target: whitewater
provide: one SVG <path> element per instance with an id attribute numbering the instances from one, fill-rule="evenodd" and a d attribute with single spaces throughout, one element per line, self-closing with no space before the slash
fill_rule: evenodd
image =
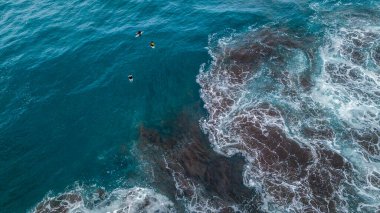
<path id="1" fill-rule="evenodd" d="M 59 213 L 141 213 L 264 212 L 311 213 L 380 212 L 380 1 L 298 0 L 207 1 L 123 0 L 117 1 L 79 0 L 17 0 L 0 2 L 0 212 Z M 145 32 L 139 37 L 134 36 L 137 31 Z M 133 83 L 128 80 L 128 75 L 133 75 Z M 156 44 L 154 49 L 149 46 L 152 41 Z"/>

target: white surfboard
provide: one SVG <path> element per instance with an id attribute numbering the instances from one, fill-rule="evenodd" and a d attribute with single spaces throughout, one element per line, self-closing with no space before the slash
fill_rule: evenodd
<path id="1" fill-rule="evenodd" d="M 135 36 L 136 38 L 141 36 L 143 34 L 143 30 L 141 33 L 142 34 L 136 34 Z"/>

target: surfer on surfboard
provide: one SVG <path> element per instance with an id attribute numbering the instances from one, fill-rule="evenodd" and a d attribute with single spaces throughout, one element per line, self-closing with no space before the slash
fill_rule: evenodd
<path id="1" fill-rule="evenodd" d="M 133 82 L 133 76 L 130 74 L 128 77 L 129 81 L 132 82 Z"/>
<path id="2" fill-rule="evenodd" d="M 137 31 L 136 34 L 135 38 L 136 37 L 140 37 L 143 33 L 143 31 Z"/>
<path id="3" fill-rule="evenodd" d="M 153 48 L 155 48 L 155 44 L 152 40 L 150 43 L 150 47 Z"/>

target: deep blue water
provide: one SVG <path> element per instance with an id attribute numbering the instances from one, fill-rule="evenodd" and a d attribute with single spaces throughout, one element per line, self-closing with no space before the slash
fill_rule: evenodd
<path id="1" fill-rule="evenodd" d="M 110 0 L 105 1 L 93 0 L 20 0 L 4 1 L 0 3 L 0 212 L 24 212 L 30 210 L 50 192 L 54 194 L 62 193 L 77 183 L 104 187 L 109 190 L 139 186 L 151 187 L 146 179 L 144 170 L 135 151 L 139 138 L 139 128 L 141 124 L 158 125 L 186 107 L 201 102 L 199 84 L 195 81 L 202 63 L 210 64 L 212 59 L 208 51 L 210 37 L 220 38 L 265 27 L 289 29 L 297 34 L 299 40 L 314 36 L 313 44 L 317 50 L 329 29 L 340 28 L 336 25 L 328 25 L 332 22 L 339 22 L 342 17 L 334 18 L 334 11 L 371 11 L 365 13 L 378 19 L 379 1 L 351 2 L 341 1 L 243 0 L 176 1 Z M 137 30 L 145 31 L 141 37 L 134 38 Z M 149 48 L 150 40 L 156 43 L 156 49 Z M 135 76 L 132 84 L 128 80 L 128 74 Z M 371 124 L 376 131 L 378 120 Z"/>

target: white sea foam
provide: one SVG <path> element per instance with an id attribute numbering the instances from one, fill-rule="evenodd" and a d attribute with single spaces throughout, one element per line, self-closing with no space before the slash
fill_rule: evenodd
<path id="1" fill-rule="evenodd" d="M 380 30 L 375 27 L 367 27 L 364 29 L 357 28 L 353 30 L 343 28 L 335 32 L 329 33 L 329 45 L 322 47 L 320 51 L 323 62 L 322 76 L 318 80 L 312 98 L 324 106 L 336 111 L 342 119 L 355 129 L 366 129 L 370 128 L 376 131 L 380 131 L 380 75 L 379 68 L 371 57 L 371 51 L 380 44 Z"/>
<path id="2" fill-rule="evenodd" d="M 245 184 L 255 188 L 262 193 L 263 202 L 262 209 L 266 211 L 313 211 L 318 212 L 335 211 L 328 206 L 325 210 L 319 208 L 309 201 L 315 199 L 312 179 L 316 177 L 320 181 L 331 181 L 324 186 L 332 187 L 332 193 L 327 195 L 326 200 L 333 200 L 340 212 L 359 211 L 371 212 L 380 207 L 379 163 L 380 109 L 380 43 L 380 29 L 377 23 L 369 24 L 358 15 L 356 20 L 349 20 L 344 26 L 331 24 L 327 31 L 320 47 L 308 47 L 304 44 L 297 45 L 295 41 L 280 41 L 295 38 L 283 31 L 267 33 L 266 29 L 257 29 L 245 34 L 232 33 L 231 36 L 219 38 L 215 35 L 210 36 L 209 51 L 213 61 L 209 68 L 202 64 L 197 81 L 201 86 L 201 96 L 209 113 L 209 117 L 201 121 L 201 126 L 208 135 L 215 151 L 228 156 L 239 153 L 245 156 L 247 162 L 243 176 Z M 304 152 L 310 154 L 311 164 L 306 163 L 308 175 L 293 179 L 288 171 L 269 169 L 279 167 L 262 160 L 273 154 L 274 162 L 282 164 L 273 152 L 265 151 L 265 147 L 272 148 L 262 142 L 276 131 L 298 144 Z M 333 162 L 337 160 L 325 161 L 328 156 L 341 155 L 348 164 L 339 168 Z M 282 194 L 281 188 L 293 196 L 280 198 L 275 195 Z M 309 79 L 310 83 L 303 83 L 302 78 L 309 75 L 314 79 Z M 309 203 L 302 200 L 306 195 Z M 277 39 L 279 43 L 271 42 Z M 272 41 L 267 41 L 268 36 Z"/>
<path id="3" fill-rule="evenodd" d="M 237 212 L 244 212 L 241 207 L 235 204 L 231 204 L 227 202 L 216 196 L 211 197 L 206 194 L 203 186 L 194 182 L 191 178 L 186 177 L 185 173 L 180 165 L 175 162 L 168 162 L 164 156 L 163 157 L 165 162 L 166 168 L 170 172 L 174 182 L 177 190 L 176 199 L 182 201 L 185 206 L 186 212 L 192 213 L 215 212 L 222 212 L 223 210 L 228 208 Z M 178 168 L 174 171 L 173 167 Z"/>
<path id="4" fill-rule="evenodd" d="M 127 189 L 117 189 L 108 194 L 105 192 L 101 194 L 96 193 L 88 195 L 88 192 L 80 187 L 76 189 L 56 196 L 48 196 L 30 212 L 36 213 L 58 211 L 58 212 L 81 213 L 85 213 L 89 212 L 96 213 L 138 213 L 142 212 L 151 213 L 166 213 L 175 212 L 174 205 L 167 197 L 157 193 L 150 189 L 138 187 Z"/>
<path id="5" fill-rule="evenodd" d="M 355 192 L 363 201 L 358 205 L 357 210 L 365 212 L 372 212 L 379 208 L 380 204 L 380 190 L 379 185 L 374 186 L 369 177 L 373 177 L 380 169 L 380 140 L 380 84 L 379 59 L 374 57 L 374 52 L 378 51 L 380 43 L 380 29 L 378 23 L 374 23 L 369 19 L 364 20 L 360 19 L 351 19 L 347 25 L 330 30 L 327 34 L 325 43 L 326 45 L 320 48 L 320 53 L 323 63 L 321 76 L 318 79 L 311 95 L 314 100 L 324 107 L 340 121 L 342 127 L 346 132 L 339 135 L 335 138 L 337 144 L 340 148 L 340 153 L 346 157 L 353 164 L 356 177 L 353 183 Z"/>

